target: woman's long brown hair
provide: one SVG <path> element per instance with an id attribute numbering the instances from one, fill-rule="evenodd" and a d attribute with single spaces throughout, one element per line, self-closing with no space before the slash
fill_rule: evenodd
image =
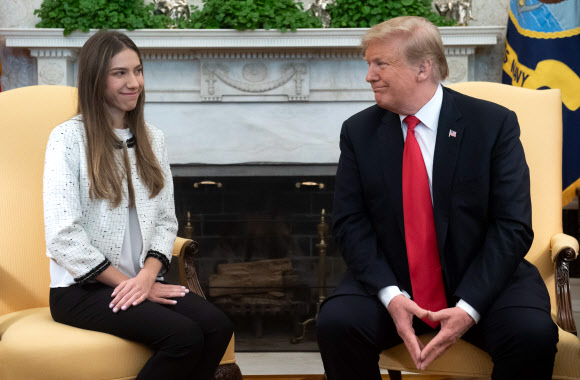
<path id="1" fill-rule="evenodd" d="M 78 111 L 82 116 L 87 139 L 87 164 L 90 183 L 89 194 L 92 199 L 104 199 L 109 200 L 113 208 L 120 206 L 124 193 L 123 180 L 126 180 L 130 207 L 135 205 L 134 192 L 126 146 L 123 143 L 123 161 L 121 166 L 114 150 L 119 141 L 114 132 L 112 120 L 105 101 L 105 91 L 112 57 L 124 49 L 131 49 L 138 55 L 141 65 L 142 61 L 138 48 L 128 36 L 116 31 L 100 31 L 87 40 L 80 52 L 78 75 Z M 129 128 L 136 140 L 135 148 L 137 172 L 141 180 L 148 188 L 150 199 L 158 195 L 164 185 L 164 177 L 159 163 L 153 151 L 144 119 L 145 92 L 142 90 L 135 108 L 125 114 L 125 126 Z"/>

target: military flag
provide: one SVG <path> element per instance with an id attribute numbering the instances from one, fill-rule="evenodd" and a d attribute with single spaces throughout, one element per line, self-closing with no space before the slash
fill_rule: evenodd
<path id="1" fill-rule="evenodd" d="M 534 89 L 558 88 L 562 91 L 563 129 L 563 205 L 568 203 L 575 197 L 575 188 L 580 186 L 580 40 L 580 0 L 510 0 L 509 14 L 503 70 L 503 83 Z"/>

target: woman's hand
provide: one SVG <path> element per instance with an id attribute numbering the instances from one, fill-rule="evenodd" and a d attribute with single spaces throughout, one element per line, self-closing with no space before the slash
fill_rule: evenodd
<path id="1" fill-rule="evenodd" d="M 155 277 L 146 275 L 145 272 L 140 272 L 136 277 L 122 281 L 114 290 L 111 297 L 115 297 L 109 306 L 115 313 L 121 310 L 126 310 L 131 306 L 136 306 L 149 297 L 152 288 L 155 282 Z"/>
<path id="2" fill-rule="evenodd" d="M 190 291 L 186 287 L 178 285 L 162 284 L 164 283 L 155 282 L 153 285 L 149 294 L 148 300 L 161 304 L 173 305 L 177 303 L 177 301 L 169 298 L 184 297 Z"/>

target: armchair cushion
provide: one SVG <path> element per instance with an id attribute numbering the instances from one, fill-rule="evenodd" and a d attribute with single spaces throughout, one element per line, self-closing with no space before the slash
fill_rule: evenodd
<path id="1" fill-rule="evenodd" d="M 559 341 L 557 347 L 558 352 L 555 359 L 554 370 L 552 378 L 557 379 L 576 380 L 580 379 L 580 366 L 579 362 L 580 358 L 580 345 L 578 341 L 578 337 L 559 328 Z"/>
<path id="2" fill-rule="evenodd" d="M 428 373 L 438 375 L 470 377 L 475 377 L 490 376 L 493 364 L 489 355 L 471 344 L 463 340 L 459 340 L 456 344 L 451 347 L 445 355 L 432 362 L 429 366 Z M 383 351 L 380 357 L 379 366 L 390 370 L 407 371 L 411 370 L 415 368 L 413 361 L 404 344 L 400 344 L 390 349 Z M 419 336 L 420 340 L 426 345 L 435 335 L 433 332 Z M 461 360 L 456 359 L 460 356 Z"/>
<path id="3" fill-rule="evenodd" d="M 492 370 L 493 364 L 489 355 L 483 351 L 463 340 L 459 340 L 455 345 L 450 348 L 446 354 L 433 362 L 425 372 L 429 374 L 462 377 L 490 377 Z M 580 346 L 578 342 L 578 337 L 559 328 L 558 354 L 555 359 L 553 379 L 580 380 L 580 366 L 577 362 L 580 358 Z M 405 346 L 401 344 L 383 352 L 380 357 L 379 366 L 390 370 L 401 371 L 412 371 L 415 367 L 413 362 Z M 420 335 L 420 339 L 425 345 L 434 337 L 434 333 Z"/>
<path id="4" fill-rule="evenodd" d="M 103 379 L 133 379 L 153 353 L 146 346 L 108 334 L 85 330 L 54 322 L 48 307 L 42 307 L 11 313 L 0 317 L 0 379 L 31 379 L 54 380 Z M 234 337 L 219 365 L 235 363 L 234 348 Z"/>
<path id="5" fill-rule="evenodd" d="M 0 333 L 2 337 L 0 344 L 0 379 L 41 379 L 47 380 L 106 379 L 133 379 L 151 355 L 151 351 L 144 346 L 109 334 L 84 330 L 54 322 L 48 308 L 44 307 L 15 312 L 0 317 Z"/>

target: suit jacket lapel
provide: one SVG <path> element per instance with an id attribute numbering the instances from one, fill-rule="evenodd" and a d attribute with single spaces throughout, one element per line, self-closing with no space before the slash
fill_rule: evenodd
<path id="1" fill-rule="evenodd" d="M 450 201 L 453 194 L 451 193 L 454 174 L 458 156 L 459 147 L 464 131 L 464 125 L 461 120 L 462 116 L 455 103 L 453 94 L 444 87 L 442 107 L 439 118 L 434 156 L 432 181 L 434 208 L 434 218 L 440 257 L 442 263 L 444 263 L 445 241 L 447 234 Z"/>
<path id="2" fill-rule="evenodd" d="M 404 144 L 403 136 L 399 116 L 392 112 L 386 110 L 378 130 L 379 149 L 380 155 L 379 159 L 387 190 L 399 227 L 401 233 L 404 239 L 404 225 L 403 214 L 402 191 L 402 163 Z"/>

